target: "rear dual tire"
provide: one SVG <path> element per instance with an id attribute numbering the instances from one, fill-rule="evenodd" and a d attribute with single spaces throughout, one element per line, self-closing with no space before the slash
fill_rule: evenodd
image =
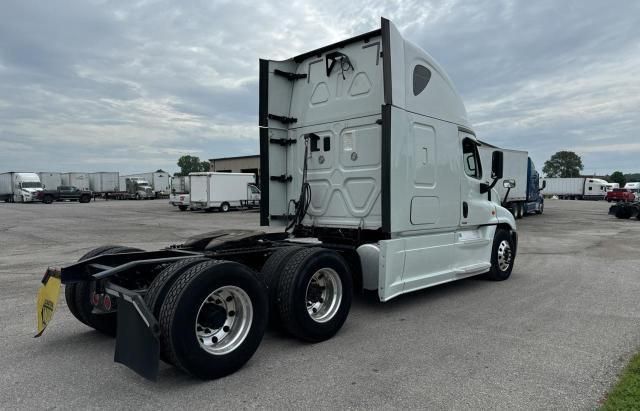
<path id="1" fill-rule="evenodd" d="M 271 303 L 272 321 L 280 326 L 289 334 L 299 339 L 310 342 L 319 342 L 331 338 L 340 330 L 347 318 L 352 301 L 353 287 L 352 275 L 348 264 L 338 252 L 328 249 L 316 247 L 290 247 L 273 254 L 263 268 L 263 274 L 268 285 Z"/>
<path id="2" fill-rule="evenodd" d="M 268 300 L 266 287 L 250 268 L 236 262 L 210 260 L 194 265 L 180 274 L 170 287 L 162 303 L 158 320 L 161 328 L 161 353 L 172 364 L 197 377 L 204 379 L 210 379 L 222 377 L 232 373 L 242 367 L 251 357 L 258 347 L 264 335 L 268 320 Z"/>

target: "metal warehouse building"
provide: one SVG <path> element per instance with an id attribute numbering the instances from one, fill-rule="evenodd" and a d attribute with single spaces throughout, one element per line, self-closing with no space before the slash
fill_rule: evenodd
<path id="1" fill-rule="evenodd" d="M 209 159 L 210 165 L 210 171 L 221 172 L 233 172 L 254 173 L 256 177 L 256 184 L 260 183 L 259 175 L 260 176 L 260 155 L 250 155 L 246 156 L 229 157 Z"/>

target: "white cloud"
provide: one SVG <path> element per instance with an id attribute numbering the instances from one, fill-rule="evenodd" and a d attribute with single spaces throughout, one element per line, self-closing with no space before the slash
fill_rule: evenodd
<path id="1" fill-rule="evenodd" d="M 579 6 L 547 0 L 534 2 L 445 0 L 441 1 L 328 0 L 321 2 L 306 0 L 262 2 L 246 1 L 92 1 L 71 0 L 63 4 L 10 1 L 4 4 L 0 20 L 0 141 L 7 147 L 28 147 L 34 158 L 59 160 L 53 166 L 63 170 L 89 165 L 99 168 L 117 167 L 122 171 L 139 171 L 139 167 L 175 169 L 176 157 L 184 153 L 206 158 L 257 152 L 257 58 L 283 59 L 376 28 L 382 15 L 393 20 L 406 36 L 438 58 L 462 92 L 471 120 L 481 138 L 502 146 L 529 150 L 539 165 L 556 150 L 571 147 L 585 154 L 585 160 L 601 167 L 615 167 L 619 162 L 597 157 L 601 150 L 584 147 L 620 147 L 621 155 L 632 156 L 630 150 L 639 132 L 640 80 L 636 77 L 640 61 L 639 2 L 628 2 L 614 7 L 596 0 L 580 2 Z M 0 152 L 0 168 L 16 168 L 17 160 L 10 153 Z"/>

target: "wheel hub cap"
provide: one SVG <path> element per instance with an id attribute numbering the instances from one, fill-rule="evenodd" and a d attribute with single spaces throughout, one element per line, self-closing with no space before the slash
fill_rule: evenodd
<path id="1" fill-rule="evenodd" d="M 326 322 L 332 319 L 339 309 L 342 297 L 342 284 L 339 276 L 337 272 L 330 268 L 324 268 L 315 272 L 308 283 L 306 293 L 306 305 L 308 313 L 313 320 L 320 323 Z"/>
<path id="2" fill-rule="evenodd" d="M 223 355 L 231 352 L 241 345 L 249 332 L 253 317 L 253 307 L 250 298 L 243 289 L 233 286 L 224 286 L 217 289 L 207 296 L 199 308 L 195 325 L 195 334 L 201 347 L 210 354 Z"/>
<path id="3" fill-rule="evenodd" d="M 511 264 L 512 260 L 512 253 L 510 245 L 507 241 L 504 240 L 500 242 L 498 249 L 498 265 L 501 271 L 507 271 Z"/>

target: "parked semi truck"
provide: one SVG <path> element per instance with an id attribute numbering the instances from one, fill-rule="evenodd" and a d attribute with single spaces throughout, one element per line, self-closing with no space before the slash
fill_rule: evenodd
<path id="1" fill-rule="evenodd" d="M 209 211 L 216 209 L 223 212 L 226 212 L 233 208 L 246 207 L 256 207 L 260 205 L 260 191 L 255 184 L 255 175 L 251 173 L 202 172 L 189 174 L 190 182 L 190 205 L 192 209 L 197 209 Z"/>
<path id="2" fill-rule="evenodd" d="M 544 188 L 544 182 L 540 183 L 540 177 L 533 162 L 526 151 L 501 149 L 481 141 L 479 148 L 480 155 L 484 164 L 488 164 L 494 151 L 499 151 L 503 152 L 504 165 L 503 172 L 503 177 L 496 185 L 496 189 L 502 202 L 503 207 L 507 208 L 517 218 L 521 218 L 525 215 L 531 213 L 541 214 L 544 209 L 544 199 L 541 192 Z M 490 170 L 485 170 L 485 179 L 490 180 Z M 508 184 L 504 184 L 505 180 Z"/>
<path id="3" fill-rule="evenodd" d="M 217 231 L 195 236 L 180 244 L 154 251 L 107 245 L 88 252 L 78 262 L 46 271 L 39 299 L 39 334 L 50 321 L 60 283 L 65 284 L 65 297 L 70 310 L 80 321 L 102 332 L 116 335 L 115 359 L 149 379 L 157 377 L 158 357 L 200 378 L 217 378 L 236 371 L 252 356 L 261 341 L 269 318 L 294 338 L 315 343 L 329 339 L 339 331 L 348 316 L 354 290 L 373 290 L 383 302 L 405 293 L 484 273 L 489 280 L 507 280 L 514 266 L 517 243 L 515 218 L 501 204 L 495 185 L 502 176 L 502 152 L 495 151 L 489 164 L 481 162 L 477 140 L 467 118 L 465 107 L 447 75 L 431 56 L 406 40 L 389 21 L 383 18 L 379 29 L 282 61 L 260 60 L 259 113 L 262 194 L 260 224 L 282 228 L 281 232 L 268 233 L 236 229 Z M 490 183 L 483 180 L 483 169 L 492 169 Z"/>
<path id="4" fill-rule="evenodd" d="M 42 185 L 38 176 L 36 173 L 10 172 L 0 173 L 0 201 L 11 202 L 30 202 L 39 201 L 37 195 L 39 191 L 42 191 Z"/>
<path id="5" fill-rule="evenodd" d="M 171 177 L 169 173 L 163 172 L 151 172 L 147 173 L 141 173 L 129 175 L 121 176 L 121 181 L 125 178 L 135 178 L 144 180 L 148 182 L 154 194 L 154 197 L 157 198 L 164 196 L 168 196 L 171 191 Z M 121 188 L 123 185 L 121 184 Z"/>
<path id="6" fill-rule="evenodd" d="M 66 173 L 61 174 L 62 185 L 67 186 L 73 186 L 83 191 L 87 191 L 90 190 L 90 182 L 89 173 L 83 172 L 70 172 Z M 51 187 L 51 189 L 55 189 L 58 187 Z"/>
<path id="7" fill-rule="evenodd" d="M 544 178 L 543 183 L 545 186 L 544 194 L 548 196 L 556 196 L 560 199 L 584 200 L 603 200 L 607 190 L 607 181 L 602 179 L 586 177 L 580 177 L 576 178 Z"/>
<path id="8" fill-rule="evenodd" d="M 157 197 L 151 185 L 146 179 L 139 177 L 126 177 L 120 176 L 120 187 L 124 187 L 124 191 L 120 191 L 117 198 L 122 199 L 133 199 L 137 200 L 150 199 Z"/>

